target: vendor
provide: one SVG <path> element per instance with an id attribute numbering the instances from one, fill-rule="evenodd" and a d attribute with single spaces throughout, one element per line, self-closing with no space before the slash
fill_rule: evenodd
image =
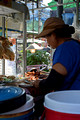
<path id="1" fill-rule="evenodd" d="M 55 90 L 53 91 L 70 90 L 80 90 L 80 43 L 72 38 L 72 34 L 76 33 L 75 32 L 75 30 L 73 26 L 70 26 L 64 23 L 64 21 L 60 18 L 54 17 L 50 17 L 52 18 L 49 18 L 45 21 L 44 26 L 42 32 L 35 38 L 41 38 L 43 37 L 47 39 L 47 43 L 51 46 L 52 49 L 54 49 L 56 48 L 55 52 L 53 56 L 53 63 L 51 71 L 47 79 L 45 79 L 41 81 L 38 80 L 33 83 L 34 86 L 36 87 L 45 88 L 50 91 Z"/>

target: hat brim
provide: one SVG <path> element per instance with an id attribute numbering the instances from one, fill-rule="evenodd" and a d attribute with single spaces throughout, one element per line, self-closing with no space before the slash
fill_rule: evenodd
<path id="1" fill-rule="evenodd" d="M 56 29 L 54 28 L 52 29 L 44 30 L 39 34 L 35 37 L 35 39 L 40 38 L 45 38 L 45 36 L 49 34 Z"/>

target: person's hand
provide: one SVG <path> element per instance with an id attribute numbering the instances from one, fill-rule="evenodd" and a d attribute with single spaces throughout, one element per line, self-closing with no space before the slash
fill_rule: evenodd
<path id="1" fill-rule="evenodd" d="M 35 87 L 38 88 L 39 86 L 40 80 L 36 80 L 31 84 Z"/>

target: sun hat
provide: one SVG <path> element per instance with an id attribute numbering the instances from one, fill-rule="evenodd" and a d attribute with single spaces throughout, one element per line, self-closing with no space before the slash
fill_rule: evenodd
<path id="1" fill-rule="evenodd" d="M 64 21 L 60 18 L 56 17 L 51 17 L 47 19 L 44 24 L 42 32 L 35 37 L 36 38 L 44 37 L 52 32 L 57 28 L 59 28 L 63 26 L 64 25 L 65 25 Z"/>

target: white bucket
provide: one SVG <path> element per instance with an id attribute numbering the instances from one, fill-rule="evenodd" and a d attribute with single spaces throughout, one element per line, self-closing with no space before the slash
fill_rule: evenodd
<path id="1" fill-rule="evenodd" d="M 65 90 L 67 91 L 52 92 L 46 95 L 45 96 L 45 100 L 44 104 L 46 113 L 45 112 L 46 118 L 46 120 L 54 120 L 52 119 L 57 120 L 55 119 L 60 120 L 80 120 L 80 90 Z"/>

